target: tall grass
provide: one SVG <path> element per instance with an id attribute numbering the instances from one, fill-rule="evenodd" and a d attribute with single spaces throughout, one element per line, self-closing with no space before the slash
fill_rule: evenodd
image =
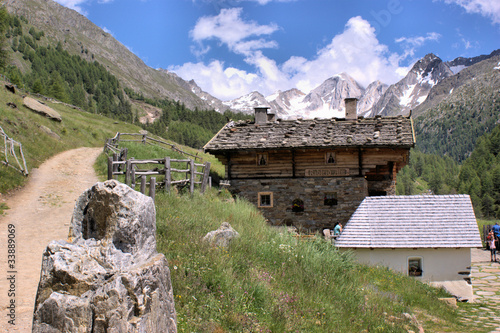
<path id="1" fill-rule="evenodd" d="M 405 317 L 403 313 L 415 314 L 430 313 L 439 319 L 439 324 L 427 323 L 438 326 L 441 331 L 460 331 L 455 311 L 436 299 L 447 295 L 442 291 L 428 286 L 384 268 L 369 267 L 357 264 L 348 252 L 339 252 L 329 243 L 319 237 L 307 241 L 299 240 L 284 230 L 271 228 L 254 207 L 244 200 L 233 200 L 227 192 L 211 190 L 205 195 L 159 195 L 156 202 L 158 250 L 166 255 L 171 270 L 180 332 L 405 332 L 410 329 L 417 330 L 415 323 Z M 213 247 L 201 240 L 205 234 L 218 228 L 222 222 L 229 222 L 241 236 L 226 248 Z"/>

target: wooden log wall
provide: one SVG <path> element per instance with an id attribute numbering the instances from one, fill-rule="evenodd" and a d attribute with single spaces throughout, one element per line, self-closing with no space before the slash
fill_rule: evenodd
<path id="1" fill-rule="evenodd" d="M 265 178 L 306 177 L 314 171 L 321 170 L 323 173 L 342 176 L 354 176 L 374 174 L 391 174 L 397 172 L 408 163 L 409 150 L 401 149 L 386 149 L 376 148 L 370 149 L 347 148 L 331 150 L 322 149 L 298 150 L 273 150 L 262 152 L 243 151 L 225 156 L 220 155 L 216 157 L 226 166 L 226 179 Z M 257 165 L 257 154 L 267 154 L 267 165 Z M 326 155 L 329 151 L 334 153 L 335 164 L 326 164 Z"/>

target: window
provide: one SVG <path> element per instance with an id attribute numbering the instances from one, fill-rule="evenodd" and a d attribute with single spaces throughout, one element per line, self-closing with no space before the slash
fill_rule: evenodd
<path id="1" fill-rule="evenodd" d="M 292 211 L 295 212 L 303 212 L 304 210 L 304 204 L 303 200 L 302 200 L 298 198 L 292 201 Z"/>
<path id="2" fill-rule="evenodd" d="M 258 207 L 261 208 L 268 208 L 273 207 L 273 193 L 271 192 L 262 192 L 258 193 Z"/>
<path id="3" fill-rule="evenodd" d="M 336 162 L 335 153 L 333 152 L 327 152 L 325 155 L 325 163 L 328 164 L 335 164 Z"/>
<path id="4" fill-rule="evenodd" d="M 411 276 L 422 276 L 423 271 L 422 268 L 422 258 L 417 258 L 413 257 L 408 259 L 408 275 Z"/>
<path id="5" fill-rule="evenodd" d="M 338 202 L 337 199 L 337 193 L 325 193 L 324 198 L 324 205 L 327 206 L 336 206 Z"/>
<path id="6" fill-rule="evenodd" d="M 257 165 L 260 166 L 264 166 L 268 165 L 268 154 L 266 153 L 259 153 L 261 154 L 257 154 Z"/>

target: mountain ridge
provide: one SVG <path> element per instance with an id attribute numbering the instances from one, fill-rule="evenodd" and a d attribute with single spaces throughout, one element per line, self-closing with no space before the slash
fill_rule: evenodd
<path id="1" fill-rule="evenodd" d="M 458 86 L 462 85 L 464 81 L 471 79 L 473 75 L 466 76 L 459 73 L 468 68 L 500 54 L 500 49 L 492 52 L 488 55 L 482 55 L 471 58 L 458 57 L 451 61 L 444 61 L 433 53 L 428 54 L 414 64 L 406 76 L 399 81 L 389 86 L 378 81 L 374 81 L 364 88 L 346 73 L 342 73 L 334 75 L 307 94 L 295 88 L 283 92 L 279 91 L 266 97 L 258 92 L 252 92 L 251 104 L 245 104 L 245 100 L 249 99 L 248 95 L 223 103 L 234 110 L 248 113 L 253 112 L 253 106 L 268 106 L 278 117 L 287 118 L 343 117 L 344 107 L 342 103 L 345 98 L 358 98 L 358 115 L 366 117 L 383 116 L 408 115 L 412 110 L 418 113 L 422 113 L 428 97 L 434 98 L 436 91 L 442 90 L 441 82 L 450 80 Z M 343 85 L 339 82 L 342 77 Z M 259 105 L 256 101 L 262 101 Z M 451 87 L 448 92 L 452 92 Z M 257 94 L 261 97 L 256 98 Z"/>
<path id="2" fill-rule="evenodd" d="M 166 98 L 183 102 L 188 108 L 211 109 L 211 105 L 199 97 L 189 89 L 183 86 L 185 81 L 176 75 L 171 73 L 154 69 L 148 66 L 139 58 L 110 34 L 104 31 L 82 15 L 51 0 L 4 0 L 4 5 L 11 14 L 22 15 L 34 26 L 44 31 L 54 40 L 63 43 L 66 50 L 71 53 L 86 57 L 88 61 L 97 60 L 109 69 L 122 82 L 124 86 L 140 92 L 149 97 Z"/>

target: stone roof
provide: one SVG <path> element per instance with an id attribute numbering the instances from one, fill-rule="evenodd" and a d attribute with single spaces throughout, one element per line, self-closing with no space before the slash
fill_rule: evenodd
<path id="1" fill-rule="evenodd" d="M 416 196 L 401 196 L 369 197 L 365 198 L 348 222 L 336 242 L 336 247 L 359 248 L 447 248 L 482 247 L 481 240 L 471 201 L 469 195 L 418 195 Z"/>
<path id="2" fill-rule="evenodd" d="M 402 147 L 409 148 L 414 146 L 414 133 L 411 119 L 402 116 L 394 117 L 382 117 L 378 116 L 374 118 L 359 118 L 355 120 L 338 119 L 280 120 L 263 124 L 257 124 L 250 122 L 240 121 L 236 123 L 230 122 L 211 140 L 204 147 L 207 152 L 220 152 L 235 151 L 243 149 L 252 150 L 275 149 L 306 148 L 358 147 Z"/>

